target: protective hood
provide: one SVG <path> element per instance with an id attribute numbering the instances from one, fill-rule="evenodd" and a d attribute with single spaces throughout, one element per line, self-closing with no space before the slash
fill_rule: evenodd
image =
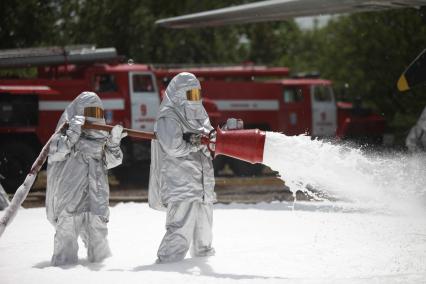
<path id="1" fill-rule="evenodd" d="M 56 127 L 57 130 L 64 122 L 68 122 L 76 115 L 80 116 L 84 116 L 84 112 L 85 108 L 95 107 L 103 110 L 103 104 L 101 100 L 98 95 L 92 92 L 83 92 L 72 101 L 67 107 L 64 111 L 60 118 Z M 83 129 L 82 134 L 86 137 L 99 139 L 100 138 L 106 138 L 108 135 L 108 133 L 104 131 Z M 105 124 L 105 118 L 100 118 L 86 117 L 87 121 Z"/>
<path id="2" fill-rule="evenodd" d="M 424 131 L 426 132 L 426 108 L 425 108 L 422 113 L 420 117 L 417 122 L 418 127 L 419 127 Z"/>
<path id="3" fill-rule="evenodd" d="M 157 120 L 162 117 L 167 117 L 172 112 L 178 116 L 188 132 L 208 134 L 212 128 L 208 115 L 202 104 L 202 100 L 194 101 L 188 101 L 186 92 L 195 89 L 201 89 L 200 82 L 193 74 L 187 72 L 183 72 L 176 75 L 170 82 L 167 88 L 161 104 L 160 103 L 159 113 L 157 117 Z M 154 127 L 154 131 L 156 131 L 156 124 Z"/>

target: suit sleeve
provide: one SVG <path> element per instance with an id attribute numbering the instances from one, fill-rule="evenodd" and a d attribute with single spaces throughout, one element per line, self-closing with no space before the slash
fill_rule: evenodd
<path id="1" fill-rule="evenodd" d="M 120 143 L 114 144 L 116 143 L 113 143 L 107 142 L 105 148 L 105 162 L 107 169 L 110 169 L 118 166 L 122 164 L 123 159 L 123 155 L 122 151 L 120 147 Z"/>
<path id="2" fill-rule="evenodd" d="M 80 136 L 80 133 L 69 128 L 67 129 L 65 134 L 61 133 L 56 134 L 56 135 L 52 140 L 49 149 L 48 162 L 56 162 L 66 160 L 69 155 L 73 146 L 78 140 Z"/>
<path id="3" fill-rule="evenodd" d="M 163 150 L 169 155 L 175 157 L 182 157 L 194 152 L 198 151 L 198 147 L 191 145 L 183 140 L 183 132 L 181 127 L 179 123 L 175 120 L 171 118 L 165 117 L 161 117 L 157 122 L 157 130 L 156 135 Z"/>

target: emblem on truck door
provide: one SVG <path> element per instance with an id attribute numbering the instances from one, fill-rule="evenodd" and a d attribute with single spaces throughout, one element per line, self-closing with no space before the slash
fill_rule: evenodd
<path id="1" fill-rule="evenodd" d="M 140 107 L 140 111 L 142 116 L 146 116 L 147 112 L 147 109 L 146 104 L 141 104 Z"/>

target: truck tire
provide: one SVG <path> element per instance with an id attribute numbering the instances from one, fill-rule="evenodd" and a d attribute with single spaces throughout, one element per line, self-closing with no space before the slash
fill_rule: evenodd
<path id="1" fill-rule="evenodd" d="M 14 193 L 17 189 L 23 182 L 31 167 L 36 158 L 35 150 L 29 145 L 18 141 L 7 141 L 7 142 L 0 144 L 0 174 L 2 179 L 0 181 L 7 193 Z"/>
<path id="2" fill-rule="evenodd" d="M 135 162 L 130 165 L 121 165 L 117 167 L 112 169 L 112 173 L 120 183 L 120 186 L 141 186 L 146 188 L 149 183 L 150 165 L 149 161 L 143 161 L 139 162 Z"/>
<path id="3" fill-rule="evenodd" d="M 226 162 L 226 157 L 222 156 L 224 155 L 219 155 L 213 159 L 213 163 L 214 171 L 215 176 L 220 176 L 220 171 L 222 171 L 225 166 Z"/>
<path id="4" fill-rule="evenodd" d="M 260 175 L 262 171 L 262 165 L 260 164 L 253 164 L 243 161 L 235 159 L 234 158 L 231 162 L 231 168 L 233 172 L 234 172 L 236 176 L 245 176 L 247 177 Z"/>

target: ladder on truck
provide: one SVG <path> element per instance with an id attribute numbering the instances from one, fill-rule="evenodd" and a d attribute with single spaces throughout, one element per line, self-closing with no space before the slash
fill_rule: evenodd
<path id="1" fill-rule="evenodd" d="M 102 48 L 97 48 L 94 46 L 81 45 L 83 46 L 71 46 L 61 47 L 55 46 L 51 47 L 27 48 L 0 50 L 0 68 L 29 67 L 74 64 L 102 63 L 111 62 L 117 62 L 122 58 L 117 55 L 116 49 L 114 47 Z"/>

